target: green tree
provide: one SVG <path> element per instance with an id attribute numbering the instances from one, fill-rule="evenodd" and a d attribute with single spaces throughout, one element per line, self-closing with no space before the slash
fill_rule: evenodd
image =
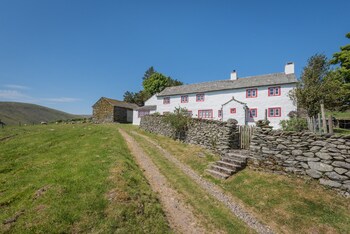
<path id="1" fill-rule="evenodd" d="M 329 63 L 336 65 L 338 63 L 339 67 L 335 69 L 332 73 L 337 79 L 340 86 L 341 86 L 343 93 L 343 102 L 341 106 L 340 110 L 344 110 L 349 109 L 350 105 L 350 44 L 347 44 L 347 45 L 340 47 L 340 52 L 334 53 L 332 59 Z M 350 39 L 350 32 L 346 34 L 346 37 Z"/>
<path id="2" fill-rule="evenodd" d="M 325 104 L 325 108 L 332 110 L 340 106 L 342 102 L 344 97 L 344 93 L 338 76 L 330 70 L 330 65 L 328 61 L 326 56 L 322 54 L 316 54 L 309 58 L 307 65 L 303 70 L 300 80 L 296 88 L 290 94 L 291 99 L 295 101 L 299 105 L 297 106 L 306 110 L 309 117 L 316 116 L 320 111 L 320 105 L 322 102 Z"/>
<path id="3" fill-rule="evenodd" d="M 167 77 L 164 75 L 160 73 L 156 72 L 149 77 L 147 79 L 143 80 L 143 84 L 144 90 L 145 91 L 151 96 L 162 91 L 167 87 L 182 85 L 183 84 L 182 82 L 175 79 L 170 78 L 172 77 Z"/>
<path id="4" fill-rule="evenodd" d="M 153 66 L 152 66 L 149 68 L 148 69 L 145 73 L 142 79 L 145 80 L 149 78 L 149 77 L 155 73 L 156 73 L 156 72 Z"/>

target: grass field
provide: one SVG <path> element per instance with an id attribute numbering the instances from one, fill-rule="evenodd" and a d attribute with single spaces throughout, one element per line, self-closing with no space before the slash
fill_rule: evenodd
<path id="1" fill-rule="evenodd" d="M 168 138 L 151 134 L 129 126 L 130 129 L 146 135 L 158 141 L 161 146 L 167 150 L 184 163 L 188 165 L 198 173 L 203 175 L 203 177 L 217 184 L 234 197 L 239 199 L 247 208 L 251 210 L 266 223 L 273 227 L 280 232 L 287 233 L 350 233 L 350 204 L 349 200 L 336 194 L 334 191 L 328 190 L 320 185 L 316 181 L 261 172 L 246 169 L 240 172 L 226 181 L 216 179 L 204 173 L 204 170 L 209 163 L 216 160 L 216 156 L 209 156 L 203 157 L 203 152 L 199 147 L 185 144 L 172 140 Z M 169 177 L 173 176 L 169 172 Z"/>
<path id="2" fill-rule="evenodd" d="M 142 232 L 163 233 L 171 232 L 159 202 L 139 169 L 136 165 L 117 129 L 116 125 L 48 125 L 17 128 L 8 127 L 0 130 L 0 139 L 16 134 L 11 138 L 0 141 L 0 233 L 75 233 L 79 232 L 108 233 L 114 232 L 121 233 L 138 233 Z"/>

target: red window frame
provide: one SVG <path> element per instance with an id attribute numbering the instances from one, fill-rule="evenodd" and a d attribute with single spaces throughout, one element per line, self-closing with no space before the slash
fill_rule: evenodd
<path id="1" fill-rule="evenodd" d="M 281 107 L 271 107 L 273 108 L 268 108 L 268 117 L 281 117 Z M 278 110 L 278 112 L 276 115 L 276 110 Z M 271 112 L 272 110 L 272 114 Z"/>
<path id="2" fill-rule="evenodd" d="M 193 115 L 191 110 L 187 110 L 188 116 L 192 117 L 192 115 Z"/>
<path id="3" fill-rule="evenodd" d="M 281 87 L 279 86 L 276 86 L 272 87 L 268 87 L 268 96 L 281 96 Z M 271 90 L 273 90 L 272 93 L 271 95 Z M 275 91 L 277 90 L 277 95 Z"/>
<path id="4" fill-rule="evenodd" d="M 198 118 L 205 119 L 212 119 L 213 117 L 213 110 L 211 109 L 208 109 L 204 110 L 198 110 Z M 208 114 L 208 118 L 207 116 L 203 117 L 202 118 L 200 113 L 202 112 L 207 112 Z"/>
<path id="5" fill-rule="evenodd" d="M 204 102 L 205 100 L 205 94 L 203 93 L 199 93 L 201 94 L 196 94 L 196 102 Z M 198 98 L 198 97 L 203 97 L 199 99 Z"/>
<path id="6" fill-rule="evenodd" d="M 222 116 L 222 110 L 218 110 L 218 117 L 221 118 Z"/>
<path id="7" fill-rule="evenodd" d="M 163 104 L 170 104 L 170 97 L 164 97 L 163 100 Z"/>
<path id="8" fill-rule="evenodd" d="M 252 118 L 257 117 L 258 112 L 257 114 L 257 108 L 249 108 L 249 117 Z M 252 112 L 253 111 L 255 111 L 255 115 L 253 117 Z"/>
<path id="9" fill-rule="evenodd" d="M 141 118 L 143 116 L 151 114 L 150 113 L 150 111 L 148 110 L 141 110 L 139 111 L 138 112 L 138 118 Z"/>
<path id="10" fill-rule="evenodd" d="M 258 89 L 256 88 L 252 89 L 246 89 L 246 98 L 257 98 L 258 96 Z M 252 95 L 252 91 L 255 91 L 255 96 Z"/>
<path id="11" fill-rule="evenodd" d="M 230 108 L 230 112 L 231 114 L 235 114 L 236 112 L 236 108 Z"/>
<path id="12" fill-rule="evenodd" d="M 181 97 L 181 103 L 188 103 L 188 95 L 184 95 L 182 96 Z"/>

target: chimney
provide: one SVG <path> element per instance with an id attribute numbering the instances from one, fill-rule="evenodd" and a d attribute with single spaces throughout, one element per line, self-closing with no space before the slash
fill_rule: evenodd
<path id="1" fill-rule="evenodd" d="M 292 62 L 288 62 L 285 66 L 285 74 L 294 74 L 294 63 Z"/>
<path id="2" fill-rule="evenodd" d="M 236 70 L 233 70 L 232 73 L 231 71 L 230 80 L 237 80 L 237 74 Z"/>

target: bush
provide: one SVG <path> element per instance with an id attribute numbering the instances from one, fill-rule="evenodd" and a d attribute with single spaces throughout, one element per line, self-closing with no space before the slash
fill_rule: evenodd
<path id="1" fill-rule="evenodd" d="M 269 125 L 270 121 L 268 120 L 260 120 L 256 121 L 256 126 L 259 127 L 263 128 L 267 127 L 271 127 Z"/>
<path id="2" fill-rule="evenodd" d="M 284 120 L 280 121 L 280 125 L 281 125 L 283 130 L 288 131 L 295 131 L 300 132 L 308 129 L 307 124 L 307 123 L 306 119 L 300 118 L 292 118 L 288 120 Z"/>
<path id="3" fill-rule="evenodd" d="M 184 137 L 184 135 L 188 128 L 188 124 L 189 124 L 191 118 L 188 114 L 188 112 L 186 108 L 184 108 L 178 107 L 180 108 L 175 108 L 174 113 L 169 113 L 165 115 L 164 120 L 165 122 L 170 124 L 171 127 L 175 130 L 175 134 L 177 135 L 173 136 L 177 139 L 183 139 Z"/>

